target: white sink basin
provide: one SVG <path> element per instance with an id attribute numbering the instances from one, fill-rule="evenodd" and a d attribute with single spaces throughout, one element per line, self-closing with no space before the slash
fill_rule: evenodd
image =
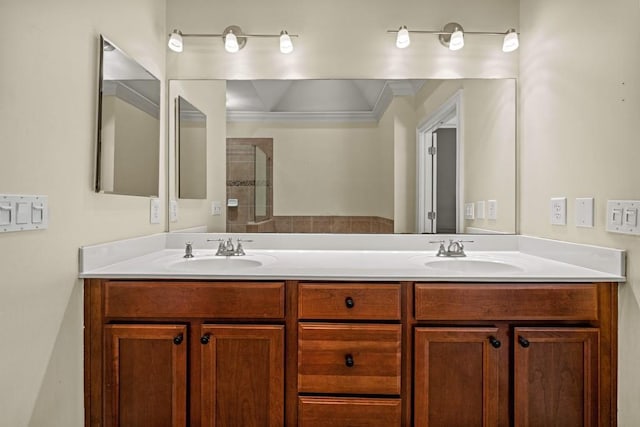
<path id="1" fill-rule="evenodd" d="M 501 261 L 480 259 L 458 258 L 436 258 L 423 263 L 427 268 L 448 273 L 482 274 L 501 273 L 519 273 L 524 271 L 521 267 Z"/>
<path id="2" fill-rule="evenodd" d="M 217 256 L 208 256 L 206 257 L 198 257 L 182 259 L 168 263 L 166 268 L 172 271 L 196 273 L 218 272 L 222 271 L 241 270 L 251 269 L 265 265 L 274 262 L 275 258 L 264 256 L 219 257 Z"/>

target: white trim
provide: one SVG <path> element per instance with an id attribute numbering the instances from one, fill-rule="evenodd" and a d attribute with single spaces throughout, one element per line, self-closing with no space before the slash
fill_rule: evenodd
<path id="1" fill-rule="evenodd" d="M 416 208 L 416 228 L 419 233 L 431 233 L 424 221 L 424 216 L 432 201 L 425 198 L 426 189 L 425 182 L 431 171 L 429 166 L 425 163 L 426 144 L 433 132 L 440 127 L 440 123 L 453 113 L 457 116 L 456 149 L 456 186 L 457 190 L 456 225 L 456 232 L 461 233 L 464 229 L 464 218 L 462 214 L 464 201 L 464 173 L 463 169 L 464 159 L 463 143 L 464 139 L 463 89 L 459 89 L 454 94 L 423 121 L 419 125 L 416 130 L 417 152 L 417 191 L 416 198 L 418 202 Z"/>
<path id="2" fill-rule="evenodd" d="M 262 112 L 240 111 L 227 111 L 226 117 L 228 122 L 240 122 L 263 121 L 281 122 L 286 121 L 297 122 L 309 121 L 332 122 L 377 122 L 379 119 L 374 112 L 367 111 L 359 112 Z"/>

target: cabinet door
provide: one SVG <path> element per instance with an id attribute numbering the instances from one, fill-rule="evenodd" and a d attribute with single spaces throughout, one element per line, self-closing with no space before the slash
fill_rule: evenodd
<path id="1" fill-rule="evenodd" d="M 542 426 L 547 427 L 594 426 L 598 425 L 598 402 L 599 330 L 592 328 L 514 328 L 514 393 L 514 406 L 515 424 L 519 426 Z"/>
<path id="2" fill-rule="evenodd" d="M 207 426 L 280 427 L 284 425 L 284 326 L 238 325 L 203 325 L 202 330 L 201 346 L 202 352 L 202 425 Z"/>
<path id="3" fill-rule="evenodd" d="M 186 325 L 106 325 L 105 330 L 105 426 L 164 426 L 171 427 L 186 426 L 187 414 L 186 394 L 187 380 L 187 340 Z"/>
<path id="4" fill-rule="evenodd" d="M 499 375 L 498 377 L 499 348 L 504 344 L 497 340 L 498 329 L 480 327 L 466 328 L 462 327 L 442 328 L 415 328 L 414 415 L 415 427 L 434 426 L 450 427 L 493 426 L 497 425 Z"/>

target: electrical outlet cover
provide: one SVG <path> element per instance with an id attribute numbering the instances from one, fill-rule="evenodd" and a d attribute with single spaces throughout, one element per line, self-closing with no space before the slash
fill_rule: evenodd
<path id="1" fill-rule="evenodd" d="M 158 198 L 151 198 L 150 201 L 150 223 L 153 224 L 159 224 L 160 222 L 160 214 L 161 216 L 160 209 L 161 211 L 160 204 L 160 199 Z"/>
<path id="2" fill-rule="evenodd" d="M 567 214 L 566 205 L 566 197 L 559 197 L 557 198 L 552 198 L 550 205 L 550 221 L 552 225 L 566 225 L 566 212 Z"/>
<path id="3" fill-rule="evenodd" d="M 488 200 L 487 203 L 487 218 L 490 220 L 497 220 L 497 200 Z"/>

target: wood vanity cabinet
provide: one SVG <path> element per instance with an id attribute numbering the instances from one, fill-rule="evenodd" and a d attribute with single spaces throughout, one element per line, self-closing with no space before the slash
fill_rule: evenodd
<path id="1" fill-rule="evenodd" d="M 285 282 L 188 282 L 158 281 L 150 282 L 92 280 L 85 284 L 85 405 L 87 426 L 263 426 L 274 427 L 284 425 Z"/>
<path id="2" fill-rule="evenodd" d="M 415 285 L 414 328 L 414 398 L 413 417 L 415 426 L 569 426 L 616 426 L 616 391 L 615 387 L 616 349 L 617 292 L 615 284 L 460 284 L 427 283 Z"/>
<path id="3" fill-rule="evenodd" d="M 293 427 L 582 426 L 616 426 L 617 320 L 617 285 L 613 283 L 446 283 L 323 281 L 148 281 L 85 279 L 85 426 L 191 426 Z"/>

